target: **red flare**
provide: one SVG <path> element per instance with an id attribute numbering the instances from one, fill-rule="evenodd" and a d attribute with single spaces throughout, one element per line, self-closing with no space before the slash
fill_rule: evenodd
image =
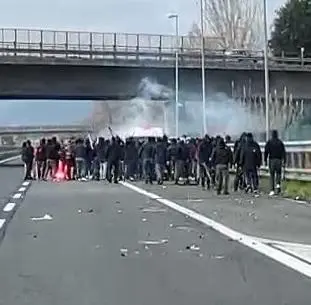
<path id="1" fill-rule="evenodd" d="M 59 163 L 56 174 L 55 175 L 53 180 L 59 182 L 65 180 L 66 177 L 65 172 L 65 166 L 64 162 L 60 160 Z"/>

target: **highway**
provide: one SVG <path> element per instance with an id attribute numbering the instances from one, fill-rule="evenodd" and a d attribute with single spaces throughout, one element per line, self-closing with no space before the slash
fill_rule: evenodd
<path id="1" fill-rule="evenodd" d="M 0 186 L 0 219 L 1 217 L 1 212 L 4 206 L 8 201 L 10 197 L 10 196 L 14 195 L 15 192 L 21 181 L 23 177 L 23 168 L 21 163 L 19 159 L 18 159 L 11 162 L 4 164 L 0 160 L 0 177 L 1 181 Z M 6 156 L 7 159 L 10 156 Z M 16 166 L 16 165 L 20 165 L 21 166 Z M 1 160 L 1 156 L 0 154 L 0 158 Z M 12 166 L 8 166 L 8 164 L 10 165 Z"/>
<path id="2" fill-rule="evenodd" d="M 311 267 L 306 261 L 307 254 L 300 259 L 276 248 L 269 242 L 246 236 L 254 235 L 258 237 L 310 243 L 310 213 L 306 205 L 278 199 L 269 200 L 263 195 L 257 198 L 242 196 L 218 197 L 192 186 L 145 186 L 141 183 L 112 185 L 101 182 L 77 182 L 55 183 L 35 181 L 16 192 L 21 194 L 20 198 L 9 199 L 16 204 L 14 210 L 2 214 L 7 220 L 2 229 L 4 237 L 0 245 L 0 305 L 91 305 L 121 305 L 155 305 L 164 304 L 177 305 L 202 304 L 259 305 L 310 304 L 311 293 L 310 288 Z M 6 168 L 0 168 L 1 181 L 7 180 L 8 194 L 21 186 L 20 177 L 22 169 L 12 168 L 9 175 Z M 250 211 L 256 212 L 257 218 L 249 215 Z M 32 220 L 45 216 L 46 220 Z"/>

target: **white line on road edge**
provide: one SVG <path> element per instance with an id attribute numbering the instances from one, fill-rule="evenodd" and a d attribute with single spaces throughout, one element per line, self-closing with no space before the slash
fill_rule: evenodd
<path id="1" fill-rule="evenodd" d="M 299 247 L 311 250 L 311 246 L 310 244 L 298 243 L 283 241 L 279 240 L 275 240 L 263 238 L 252 236 L 252 238 L 262 243 L 269 244 L 277 244 L 283 246 L 295 247 Z"/>
<path id="2" fill-rule="evenodd" d="M 23 187 L 19 188 L 18 192 L 24 192 L 26 189 L 26 187 Z"/>
<path id="3" fill-rule="evenodd" d="M 119 182 L 124 186 L 136 192 L 146 196 L 159 202 L 171 208 L 200 222 L 212 228 L 222 234 L 274 260 L 281 263 L 286 266 L 298 272 L 307 276 L 307 277 L 311 277 L 311 266 L 294 257 L 263 243 L 253 238 L 246 235 L 233 230 L 230 228 L 209 218 L 173 202 L 169 200 L 142 189 L 127 182 Z"/>
<path id="4" fill-rule="evenodd" d="M 23 196 L 22 195 L 21 193 L 17 193 L 13 195 L 13 198 L 15 199 L 19 199 Z"/>
<path id="5" fill-rule="evenodd" d="M 23 186 L 27 186 L 31 183 L 28 181 L 26 181 L 22 183 Z"/>
<path id="6" fill-rule="evenodd" d="M 0 219 L 0 229 L 1 229 L 6 221 L 5 219 Z"/>
<path id="7" fill-rule="evenodd" d="M 0 164 L 4 164 L 9 162 L 17 160 L 19 157 L 20 159 L 20 155 L 16 156 L 15 156 L 2 160 L 0 160 Z"/>
<path id="8" fill-rule="evenodd" d="M 10 203 L 7 203 L 3 209 L 4 212 L 9 212 L 13 210 L 15 208 L 16 204 L 12 202 L 8 202 Z"/>

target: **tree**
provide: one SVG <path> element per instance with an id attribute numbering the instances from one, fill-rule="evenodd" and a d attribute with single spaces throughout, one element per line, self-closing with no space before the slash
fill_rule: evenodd
<path id="1" fill-rule="evenodd" d="M 206 48 L 214 48 L 216 47 L 224 49 L 261 49 L 263 44 L 262 26 L 263 20 L 263 8 L 262 1 L 258 0 L 203 0 L 203 14 L 205 33 L 204 33 Z M 194 38 L 202 36 L 201 30 L 199 26 L 200 23 L 195 22 L 189 34 L 193 37 L 190 39 L 190 43 L 193 47 L 198 48 L 200 44 L 200 39 Z"/>
<path id="2" fill-rule="evenodd" d="M 270 44 L 274 54 L 279 55 L 283 52 L 286 54 L 300 54 L 301 47 L 304 47 L 305 53 L 311 55 L 311 0 L 288 0 L 286 4 L 277 11 L 277 16 L 274 21 L 274 28 L 271 34 L 271 40 Z"/>

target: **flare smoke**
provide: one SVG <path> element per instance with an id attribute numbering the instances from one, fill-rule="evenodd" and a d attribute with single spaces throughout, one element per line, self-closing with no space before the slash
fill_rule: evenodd
<path id="1" fill-rule="evenodd" d="M 130 130 L 136 127 L 162 127 L 168 136 L 173 135 L 175 126 L 175 103 L 174 92 L 170 89 L 148 78 L 144 78 L 141 82 L 138 88 L 138 97 L 129 101 L 121 101 L 103 102 L 108 104 L 108 111 L 110 111 L 111 122 L 110 123 L 114 132 L 121 136 L 128 135 Z M 246 131 L 256 133 L 264 132 L 264 126 L 262 122 L 260 114 L 252 112 L 249 108 L 221 93 L 207 96 L 206 103 L 206 109 L 207 131 L 209 135 L 214 135 L 218 134 L 223 135 L 227 134 L 237 136 Z M 200 93 L 184 92 L 180 90 L 179 121 L 180 135 L 184 134 L 193 136 L 202 135 L 202 99 Z M 103 127 L 100 131 L 100 135 L 107 136 L 107 128 Z"/>

